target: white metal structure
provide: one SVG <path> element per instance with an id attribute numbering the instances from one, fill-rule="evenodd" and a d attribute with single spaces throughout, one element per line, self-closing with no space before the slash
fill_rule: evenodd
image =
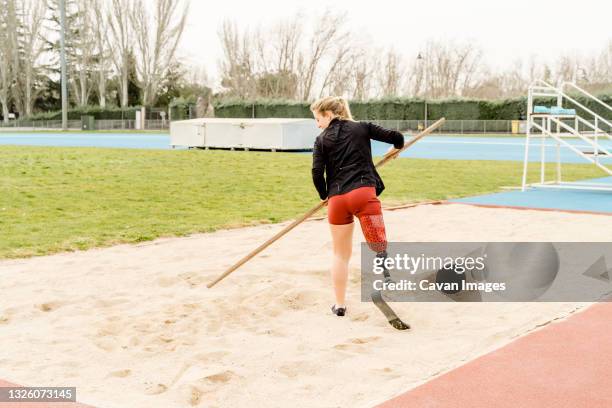
<path id="1" fill-rule="evenodd" d="M 320 132 L 315 123 L 314 119 L 295 119 L 273 118 L 259 119 L 202 118 L 189 120 L 172 122 L 170 126 L 171 147 L 179 146 L 209 148 L 256 150 L 288 150 L 292 151 L 311 150 L 316 137 Z"/>
<path id="2" fill-rule="evenodd" d="M 543 81 L 537 80 L 529 87 L 528 94 L 526 141 L 522 182 L 522 191 L 528 186 L 598 190 L 607 190 L 612 191 L 612 183 L 563 182 L 561 174 L 561 146 L 565 147 L 612 176 L 612 154 L 601 142 L 605 140 L 612 141 L 612 121 L 597 114 L 566 93 L 563 89 L 568 88 L 584 97 L 591 99 L 605 108 L 608 112 L 612 113 L 612 107 L 576 85 L 568 82 L 562 84 L 560 88 L 555 87 Z M 573 107 L 577 107 L 591 116 L 588 120 L 576 114 L 534 113 L 534 100 L 538 97 L 556 98 L 557 107 L 562 109 L 564 100 L 570 102 Z M 527 184 L 527 178 L 530 143 L 532 139 L 540 139 L 540 183 Z M 554 181 L 547 181 L 545 177 L 546 141 L 550 139 L 555 142 L 556 152 L 556 176 Z M 570 143 L 569 139 L 585 142 L 582 146 Z M 608 131 L 604 131 L 601 127 L 607 127 Z"/>

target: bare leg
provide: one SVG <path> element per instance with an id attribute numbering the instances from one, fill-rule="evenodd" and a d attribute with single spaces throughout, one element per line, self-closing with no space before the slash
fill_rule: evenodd
<path id="1" fill-rule="evenodd" d="M 348 265 L 352 251 L 352 238 L 354 227 L 354 223 L 342 225 L 336 225 L 330 224 L 330 227 L 333 240 L 333 251 L 334 255 L 331 270 L 331 275 L 334 287 L 336 301 L 336 305 L 345 305 L 346 290 L 348 275 Z"/>

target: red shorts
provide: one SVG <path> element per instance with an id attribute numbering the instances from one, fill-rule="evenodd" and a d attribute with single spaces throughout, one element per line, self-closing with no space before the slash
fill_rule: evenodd
<path id="1" fill-rule="evenodd" d="M 375 187 L 366 186 L 352 190 L 347 193 L 333 196 L 328 200 L 328 220 L 330 224 L 337 225 L 349 224 L 353 222 L 353 216 L 357 216 L 360 220 L 364 216 L 378 216 L 382 215 L 381 203 L 377 197 Z"/>

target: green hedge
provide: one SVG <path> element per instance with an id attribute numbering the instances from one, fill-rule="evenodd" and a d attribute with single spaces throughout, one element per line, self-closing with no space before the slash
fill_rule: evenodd
<path id="1" fill-rule="evenodd" d="M 126 119 L 131 120 L 135 119 L 135 112 L 140 109 L 137 107 L 130 107 L 123 109 L 116 107 L 110 107 L 102 108 L 98 106 L 85 106 L 68 110 L 68 120 L 80 120 L 82 115 L 87 115 L 94 116 L 95 120 L 114 119 Z M 34 120 L 62 120 L 62 111 L 51 111 L 30 116 L 30 117 L 19 119 Z"/>
<path id="2" fill-rule="evenodd" d="M 271 117 L 286 117 L 291 118 L 312 117 L 308 103 L 289 101 L 251 101 L 232 100 L 228 101 L 219 101 L 214 104 L 216 117 L 260 118 Z M 425 101 L 421 99 L 394 98 L 366 101 L 351 101 L 350 105 L 353 116 L 357 119 L 380 120 L 423 120 L 425 112 Z M 450 120 L 455 119 L 489 119 L 494 117 L 496 109 L 487 105 L 500 104 L 486 101 L 470 100 L 445 100 L 427 102 L 428 119 L 436 119 L 443 116 Z M 516 102 L 511 106 L 496 110 L 503 111 L 504 119 L 513 119 L 520 114 Z"/>
<path id="3" fill-rule="evenodd" d="M 173 99 L 169 104 L 170 116 L 172 120 L 180 120 L 189 119 L 189 107 L 192 106 L 195 110 L 196 100 L 195 96 L 191 96 L 187 98 L 180 97 Z"/>
<path id="4" fill-rule="evenodd" d="M 449 120 L 509 120 L 526 119 L 526 97 L 498 101 L 467 99 L 455 99 L 432 101 L 427 102 L 428 119 L 434 120 L 443 117 Z M 232 99 L 213 102 L 216 117 L 239 118 L 262 118 L 273 117 L 296 118 L 312 117 L 308 103 L 286 100 L 261 100 L 249 101 Z M 354 117 L 359 120 L 424 120 L 425 101 L 421 99 L 403 98 L 384 99 L 364 101 L 351 101 L 350 106 Z M 116 107 L 101 108 L 96 106 L 88 106 L 69 110 L 68 115 L 69 120 L 79 120 L 84 115 L 91 115 L 98 119 L 134 119 L 137 106 L 123 109 Z M 579 102 L 604 117 L 610 117 L 610 112 L 596 102 L 579 97 L 575 97 Z M 23 120 L 61 120 L 61 110 L 34 115 Z M 182 116 L 178 111 L 192 101 L 182 100 L 171 103 L 171 109 L 174 109 L 172 117 L 174 121 Z M 556 105 L 556 100 L 552 98 L 538 98 L 535 103 L 550 106 Z M 577 113 L 589 120 L 590 115 L 570 103 L 566 103 L 566 107 L 577 108 Z M 600 95 L 601 100 L 612 105 L 612 95 Z"/>
<path id="5" fill-rule="evenodd" d="M 312 117 L 310 112 L 308 103 L 285 100 L 266 100 L 248 101 L 233 99 L 234 100 L 219 101 L 213 102 L 215 117 L 226 118 L 265 118 L 270 117 L 295 118 Z"/>
<path id="6" fill-rule="evenodd" d="M 519 120 L 526 119 L 527 97 L 496 101 L 468 99 L 455 99 L 431 101 L 427 102 L 428 118 L 433 120 L 443 117 L 449 120 Z M 307 103 L 291 101 L 258 100 L 254 101 L 234 100 L 227 100 L 214 102 L 215 117 L 257 118 L 276 117 L 299 118 L 312 116 Z M 362 101 L 351 101 L 350 105 L 353 116 L 359 120 L 423 120 L 425 111 L 425 102 L 421 99 L 399 98 Z M 579 102 L 604 117 L 609 117 L 610 113 L 605 108 L 593 101 L 576 97 Z M 549 106 L 555 105 L 557 100 L 549 99 L 537 99 L 536 103 Z M 600 96 L 601 100 L 612 105 L 612 95 Z M 577 108 L 578 113 L 588 119 L 590 115 Z M 566 103 L 566 107 L 575 108 L 572 103 Z"/>

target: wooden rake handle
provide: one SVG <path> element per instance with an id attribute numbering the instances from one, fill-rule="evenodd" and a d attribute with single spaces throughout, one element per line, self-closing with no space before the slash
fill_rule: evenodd
<path id="1" fill-rule="evenodd" d="M 211 288 L 251 259 L 280 238 L 324 207 L 327 203 L 327 198 L 309 210 L 259 246 L 250 252 L 215 279 L 206 285 Z M 411 146 L 425 136 L 431 133 L 442 125 L 446 119 L 441 118 L 412 138 L 400 149 L 393 150 L 385 155 L 375 166 L 380 167 L 396 157 L 402 152 Z"/>

